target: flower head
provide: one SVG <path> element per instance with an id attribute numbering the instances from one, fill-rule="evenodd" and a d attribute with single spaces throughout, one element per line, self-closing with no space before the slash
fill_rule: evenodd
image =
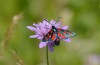
<path id="1" fill-rule="evenodd" d="M 27 26 L 28 29 L 35 32 L 35 35 L 28 36 L 31 38 L 36 38 L 41 40 L 40 45 L 39 43 L 39 48 L 42 48 L 46 46 L 47 44 L 48 46 L 50 51 L 53 51 L 53 46 L 56 46 L 54 41 L 49 41 L 43 42 L 42 40 L 47 33 L 52 29 L 52 25 L 53 26 L 57 28 L 60 28 L 64 30 L 65 30 L 69 27 L 67 26 L 61 26 L 61 22 L 57 22 L 59 23 L 55 22 L 57 21 L 51 20 L 50 23 L 46 20 L 43 20 L 43 21 L 37 24 L 33 24 L 33 26 Z M 63 39 L 64 41 L 69 42 L 71 41 L 70 38 L 65 38 L 67 39 Z"/>

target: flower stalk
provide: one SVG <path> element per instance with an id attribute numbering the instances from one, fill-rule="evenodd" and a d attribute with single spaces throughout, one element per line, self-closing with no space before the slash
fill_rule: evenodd
<path id="1" fill-rule="evenodd" d="M 46 57 L 47 65 L 49 65 L 49 61 L 48 52 L 48 44 L 46 47 Z"/>

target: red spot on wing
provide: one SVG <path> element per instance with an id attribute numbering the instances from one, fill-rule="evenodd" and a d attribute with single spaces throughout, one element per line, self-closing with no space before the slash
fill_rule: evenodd
<path id="1" fill-rule="evenodd" d="M 57 38 L 56 41 L 59 41 L 61 39 Z"/>
<path id="2" fill-rule="evenodd" d="M 50 30 L 50 34 L 51 33 L 54 31 Z"/>
<path id="3" fill-rule="evenodd" d="M 53 34 L 51 39 L 54 40 L 55 40 L 56 36 L 57 35 Z"/>
<path id="4" fill-rule="evenodd" d="M 64 31 L 65 34 L 68 32 Z"/>
<path id="5" fill-rule="evenodd" d="M 58 30 L 60 29 L 62 28 L 58 28 Z"/>
<path id="6" fill-rule="evenodd" d="M 59 33 L 58 33 L 58 36 L 63 39 L 67 37 L 63 34 Z"/>
<path id="7" fill-rule="evenodd" d="M 73 33 L 67 30 L 65 30 L 64 33 L 70 35 Z"/>

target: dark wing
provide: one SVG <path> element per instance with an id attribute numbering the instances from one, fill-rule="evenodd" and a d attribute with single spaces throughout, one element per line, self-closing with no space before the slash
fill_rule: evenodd
<path id="1" fill-rule="evenodd" d="M 75 33 L 68 30 L 65 30 L 64 33 L 66 37 L 72 37 L 76 35 Z"/>
<path id="2" fill-rule="evenodd" d="M 54 42 L 56 46 L 59 46 L 60 44 L 60 38 L 56 38 L 56 40 Z"/>
<path id="3" fill-rule="evenodd" d="M 56 35 L 53 31 L 52 28 L 44 37 L 42 40 L 44 42 L 50 41 L 54 41 L 56 39 Z"/>
<path id="4" fill-rule="evenodd" d="M 68 30 L 58 29 L 58 35 L 60 39 L 65 39 L 70 37 L 75 36 L 75 33 Z"/>

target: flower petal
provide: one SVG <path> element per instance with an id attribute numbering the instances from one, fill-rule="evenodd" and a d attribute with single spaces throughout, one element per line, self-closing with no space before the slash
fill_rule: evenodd
<path id="1" fill-rule="evenodd" d="M 48 45 L 49 51 L 53 52 L 54 50 L 53 46 L 51 44 L 53 43 L 49 42 Z"/>
<path id="2" fill-rule="evenodd" d="M 45 47 L 47 42 L 40 42 L 39 47 L 40 48 L 41 48 Z"/>
<path id="3" fill-rule="evenodd" d="M 52 20 L 51 19 L 50 24 L 55 25 L 56 21 Z"/>
<path id="4" fill-rule="evenodd" d="M 71 39 L 69 38 L 63 40 L 66 42 L 71 42 Z"/>
<path id="5" fill-rule="evenodd" d="M 61 22 L 59 22 L 53 25 L 57 28 L 60 28 Z"/>
<path id="6" fill-rule="evenodd" d="M 66 30 L 66 28 L 67 30 L 69 26 L 63 26 L 62 29 Z"/>
<path id="7" fill-rule="evenodd" d="M 47 20 L 43 20 L 43 24 L 47 24 L 49 22 Z"/>
<path id="8" fill-rule="evenodd" d="M 33 31 L 37 31 L 35 30 L 37 29 L 32 26 L 27 26 L 28 29 Z"/>
<path id="9" fill-rule="evenodd" d="M 37 35 L 28 36 L 31 38 L 35 38 L 39 36 Z"/>
<path id="10" fill-rule="evenodd" d="M 43 36 L 40 35 L 36 38 L 40 39 L 43 39 Z"/>

